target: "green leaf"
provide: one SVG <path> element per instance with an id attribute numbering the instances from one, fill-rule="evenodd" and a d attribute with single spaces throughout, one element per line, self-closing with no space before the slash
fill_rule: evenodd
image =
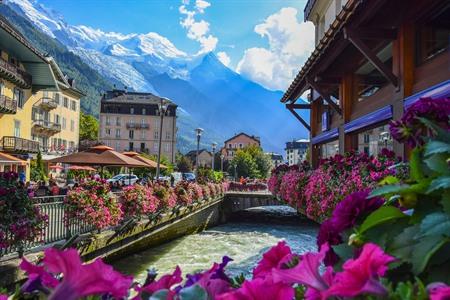
<path id="1" fill-rule="evenodd" d="M 423 178 L 424 178 L 422 166 L 422 159 L 421 155 L 422 151 L 420 148 L 414 148 L 411 153 L 410 158 L 410 173 L 411 179 L 418 182 L 419 181 Z"/>
<path id="2" fill-rule="evenodd" d="M 382 180 L 379 182 L 379 185 L 391 185 L 399 183 L 399 179 L 397 177 L 390 175 L 388 176 L 387 176 Z"/>
<path id="3" fill-rule="evenodd" d="M 420 231 L 415 238 L 420 238 L 433 235 L 444 236 L 450 237 L 450 216 L 445 213 L 441 212 L 437 212 L 428 215 L 423 219 L 420 225 Z"/>
<path id="4" fill-rule="evenodd" d="M 350 258 L 352 258 L 354 254 L 353 247 L 352 247 L 345 243 L 343 243 L 341 244 L 332 246 L 332 247 L 335 252 L 341 259 L 341 261 L 345 261 Z"/>
<path id="5" fill-rule="evenodd" d="M 208 299 L 208 295 L 206 291 L 197 284 L 196 284 L 189 287 L 185 288 L 182 289 L 179 294 L 181 300 L 206 300 Z"/>
<path id="6" fill-rule="evenodd" d="M 168 294 L 169 290 L 165 289 L 164 290 L 160 290 L 154 293 L 150 296 L 149 300 L 166 300 L 168 298 Z"/>
<path id="7" fill-rule="evenodd" d="M 448 165 L 447 160 L 449 159 L 449 155 L 443 154 L 435 154 L 424 160 L 427 166 L 432 170 L 441 174 L 450 174 L 450 169 Z"/>
<path id="8" fill-rule="evenodd" d="M 416 244 L 415 236 L 419 230 L 419 225 L 415 225 L 410 227 L 405 228 L 402 233 L 398 235 L 396 239 L 395 238 L 388 248 L 388 252 L 397 257 L 406 261 L 410 261 L 414 245 Z"/>
<path id="9" fill-rule="evenodd" d="M 432 235 L 434 236 L 428 236 L 419 240 L 414 246 L 412 250 L 412 258 L 413 272 L 418 275 L 425 269 L 429 261 L 434 254 L 444 245 L 450 240 L 445 239 L 440 236 Z"/>
<path id="10" fill-rule="evenodd" d="M 407 217 L 404 213 L 397 208 L 392 206 L 383 206 L 371 213 L 365 220 L 360 227 L 359 230 L 360 233 L 364 233 L 367 230 L 373 227 L 391 220 Z"/>
<path id="11" fill-rule="evenodd" d="M 446 130 L 445 130 L 438 125 L 431 121 L 425 118 L 419 117 L 418 119 L 425 125 L 430 129 L 436 134 L 436 139 L 443 141 L 448 142 L 450 141 L 450 132 L 449 132 Z"/>
<path id="12" fill-rule="evenodd" d="M 373 197 L 386 195 L 391 194 L 398 194 L 405 191 L 409 191 L 411 187 L 410 185 L 404 184 L 399 184 L 395 185 L 385 185 L 380 187 L 373 190 L 369 196 L 369 198 L 373 198 Z"/>
<path id="13" fill-rule="evenodd" d="M 444 189 L 449 190 L 450 188 L 450 176 L 442 176 L 440 177 L 435 179 L 431 182 L 429 187 L 427 191 L 427 193 L 430 193 L 437 190 Z"/>
<path id="14" fill-rule="evenodd" d="M 431 155 L 434 154 L 446 153 L 450 153 L 450 144 L 441 141 L 435 140 L 433 140 L 431 141 L 425 145 L 425 150 L 424 154 L 426 157 Z"/>

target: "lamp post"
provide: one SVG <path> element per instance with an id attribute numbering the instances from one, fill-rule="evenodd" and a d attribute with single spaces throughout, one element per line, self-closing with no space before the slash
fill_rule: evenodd
<path id="1" fill-rule="evenodd" d="M 221 163 L 221 172 L 223 172 L 223 165 L 224 155 L 222 154 L 220 155 Z"/>
<path id="2" fill-rule="evenodd" d="M 218 143 L 214 142 L 212 144 L 212 169 L 214 172 L 215 168 L 214 170 L 215 165 L 214 167 L 215 163 L 215 149 L 216 151 L 217 144 Z"/>
<path id="3" fill-rule="evenodd" d="M 161 150 L 163 123 L 164 116 L 166 113 L 168 109 L 168 100 L 163 98 L 160 98 L 160 103 L 158 104 L 158 108 L 157 112 L 160 116 L 159 140 L 158 148 L 157 165 L 156 176 L 156 180 L 159 180 L 160 174 L 160 168 L 161 154 Z"/>
<path id="4" fill-rule="evenodd" d="M 203 130 L 202 128 L 196 128 L 195 131 L 197 138 L 197 142 L 196 159 L 196 164 L 195 168 L 196 172 L 195 172 L 197 177 L 198 176 L 199 158 L 199 154 L 200 140 Z"/>

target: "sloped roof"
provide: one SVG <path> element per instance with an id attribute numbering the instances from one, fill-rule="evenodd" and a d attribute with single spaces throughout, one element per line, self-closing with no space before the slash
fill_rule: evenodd
<path id="1" fill-rule="evenodd" d="M 242 132 L 240 133 L 235 135 L 227 140 L 224 141 L 224 145 L 225 144 L 231 140 L 232 140 L 237 137 L 243 135 L 247 136 L 247 137 L 256 141 L 259 143 L 260 143 L 260 138 L 256 136 L 245 134 L 247 133 Z"/>

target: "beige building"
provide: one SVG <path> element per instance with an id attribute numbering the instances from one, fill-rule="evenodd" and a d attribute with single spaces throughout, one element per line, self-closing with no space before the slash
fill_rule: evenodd
<path id="1" fill-rule="evenodd" d="M 211 168 L 212 167 L 212 163 L 213 157 L 212 153 L 208 151 L 205 149 L 200 149 L 199 152 L 198 158 L 200 167 L 207 167 Z M 189 152 L 185 155 L 191 160 L 193 166 L 196 167 L 196 165 L 197 155 L 196 150 L 193 150 Z"/>
<path id="2" fill-rule="evenodd" d="M 99 141 L 104 144 L 120 152 L 127 151 L 133 151 L 141 153 L 158 154 L 160 134 L 161 136 L 161 154 L 167 157 L 171 162 L 175 162 L 176 146 L 176 135 L 177 131 L 176 122 L 176 113 L 177 105 L 171 102 L 169 103 L 167 111 L 163 119 L 163 128 L 161 133 L 160 128 L 161 117 L 159 113 L 159 105 L 162 99 L 150 93 L 131 92 L 116 89 L 105 93 L 101 100 L 99 135 Z"/>
<path id="3" fill-rule="evenodd" d="M 244 148 L 251 145 L 261 146 L 260 142 L 260 138 L 252 135 L 248 135 L 248 134 L 242 132 L 225 141 L 224 143 L 224 147 L 222 148 L 221 153 L 223 156 L 225 161 L 229 161 L 232 160 L 235 155 L 237 150 Z"/>

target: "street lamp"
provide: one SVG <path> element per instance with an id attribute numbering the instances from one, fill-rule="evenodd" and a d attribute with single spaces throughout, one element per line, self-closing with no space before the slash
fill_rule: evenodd
<path id="1" fill-rule="evenodd" d="M 160 98 L 160 103 L 158 104 L 158 108 L 156 113 L 160 115 L 160 119 L 159 138 L 158 150 L 157 163 L 156 180 L 159 180 L 160 174 L 160 168 L 162 139 L 163 122 L 164 116 L 167 113 L 169 100 L 164 98 Z"/>
<path id="2" fill-rule="evenodd" d="M 221 163 L 221 172 L 223 172 L 223 167 L 224 155 L 222 154 L 220 155 Z"/>
<path id="3" fill-rule="evenodd" d="M 214 142 L 212 144 L 212 169 L 214 172 L 215 158 L 215 152 L 217 145 L 217 144 L 218 143 Z"/>
<path id="4" fill-rule="evenodd" d="M 197 138 L 197 143 L 196 160 L 196 176 L 198 176 L 199 158 L 199 154 L 200 140 L 203 130 L 202 128 L 196 128 L 195 131 Z"/>

